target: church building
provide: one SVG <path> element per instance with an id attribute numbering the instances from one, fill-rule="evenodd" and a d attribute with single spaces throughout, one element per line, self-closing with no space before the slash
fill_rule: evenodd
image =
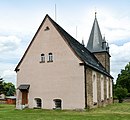
<path id="1" fill-rule="evenodd" d="M 15 70 L 17 74 L 17 92 L 16 107 L 17 109 L 30 108 L 55 109 L 79 109 L 92 108 L 97 107 L 104 106 L 113 102 L 113 78 L 110 74 L 110 59 L 109 48 L 108 44 L 101 34 L 101 33 L 95 13 L 95 18 L 88 42 L 87 47 L 80 43 L 68 33 L 60 26 L 48 15 L 46 15 L 43 21 L 38 29 L 20 61 L 16 67 Z"/>

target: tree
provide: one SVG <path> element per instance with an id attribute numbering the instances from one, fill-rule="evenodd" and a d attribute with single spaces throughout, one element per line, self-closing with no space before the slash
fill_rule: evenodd
<path id="1" fill-rule="evenodd" d="M 129 91 L 127 92 L 130 93 L 130 61 L 125 67 L 125 69 L 122 69 L 120 74 L 118 74 L 118 77 L 116 82 L 116 86 L 122 86 L 120 87 L 125 88 Z"/>
<path id="2" fill-rule="evenodd" d="M 4 79 L 0 77 L 0 94 L 3 94 L 4 92 L 3 80 Z"/>
<path id="3" fill-rule="evenodd" d="M 122 103 L 124 98 L 127 96 L 127 92 L 128 93 L 126 88 L 122 88 L 121 86 L 117 86 L 115 89 L 115 94 L 119 101 L 119 103 Z"/>
<path id="4" fill-rule="evenodd" d="M 8 83 L 4 82 L 3 78 L 0 77 L 0 94 L 5 94 L 7 96 L 13 96 L 15 93 L 15 86 L 11 83 L 10 82 Z"/>
<path id="5" fill-rule="evenodd" d="M 15 93 L 15 86 L 11 83 L 4 83 L 4 94 L 7 96 L 13 96 Z"/>

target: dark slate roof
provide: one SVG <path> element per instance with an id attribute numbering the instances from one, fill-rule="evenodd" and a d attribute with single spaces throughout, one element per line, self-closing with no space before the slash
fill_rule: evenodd
<path id="1" fill-rule="evenodd" d="M 103 39 L 102 37 L 100 29 L 98 23 L 96 16 L 96 12 L 95 14 L 95 18 L 92 29 L 90 35 L 87 46 L 87 50 L 88 49 L 92 52 L 98 52 L 105 51 L 109 52 L 109 48 L 108 44 L 105 39 L 105 36 Z"/>
<path id="2" fill-rule="evenodd" d="M 81 44 L 75 39 L 70 35 L 61 27 L 47 15 L 46 17 L 48 17 L 53 25 L 54 25 L 57 30 L 64 39 L 66 42 L 67 40 L 68 45 L 71 47 L 74 52 L 85 64 L 86 65 L 106 75 L 112 78 L 112 77 L 106 70 L 94 55 L 94 54 L 89 51 L 86 47 L 83 47 L 85 46 Z"/>
<path id="3" fill-rule="evenodd" d="M 28 90 L 30 86 L 29 84 L 23 84 L 19 86 L 18 89 L 21 90 Z"/>

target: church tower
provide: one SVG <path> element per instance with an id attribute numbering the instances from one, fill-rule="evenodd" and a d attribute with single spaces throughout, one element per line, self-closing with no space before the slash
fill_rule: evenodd
<path id="1" fill-rule="evenodd" d="M 92 52 L 101 63 L 106 69 L 108 73 L 109 72 L 110 74 L 110 57 L 111 57 L 109 53 L 109 46 L 105 39 L 105 36 L 104 38 L 102 37 L 100 29 L 98 23 L 96 16 L 96 11 L 95 13 L 95 18 L 92 29 L 90 35 L 87 46 L 87 49 Z"/>

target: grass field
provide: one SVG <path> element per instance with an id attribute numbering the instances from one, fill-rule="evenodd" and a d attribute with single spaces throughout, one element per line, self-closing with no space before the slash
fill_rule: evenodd
<path id="1" fill-rule="evenodd" d="M 34 109 L 16 110 L 15 111 L 15 107 L 12 105 L 6 105 L 0 104 L 0 120 L 130 120 L 130 103 L 114 103 L 116 104 L 109 105 L 105 107 L 93 109 L 92 110 L 88 110 L 80 112 L 76 111 L 72 111 L 62 110 L 63 111 L 57 110 L 50 110 Z"/>

